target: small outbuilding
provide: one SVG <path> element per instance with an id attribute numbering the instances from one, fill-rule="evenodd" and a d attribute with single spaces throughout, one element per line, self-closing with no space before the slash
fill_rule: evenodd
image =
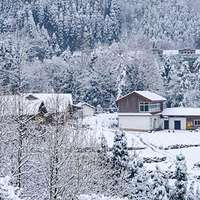
<path id="1" fill-rule="evenodd" d="M 84 103 L 81 102 L 77 104 L 74 106 L 78 108 L 77 111 L 79 115 L 79 117 L 83 118 L 84 117 L 90 116 L 94 116 L 95 112 L 95 107 L 89 104 L 84 102 Z"/>

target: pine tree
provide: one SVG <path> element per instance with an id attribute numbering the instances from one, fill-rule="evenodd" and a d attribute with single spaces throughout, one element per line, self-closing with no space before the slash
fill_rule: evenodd
<path id="1" fill-rule="evenodd" d="M 187 200 L 192 200 L 197 199 L 195 197 L 194 190 L 194 186 L 195 182 L 193 180 L 192 182 L 189 189 L 188 193 L 188 197 Z"/>
<path id="2" fill-rule="evenodd" d="M 180 154 L 176 156 L 176 160 L 175 173 L 174 175 L 176 180 L 175 183 L 174 188 L 172 192 L 171 198 L 174 200 L 186 200 L 187 196 L 187 168 L 185 158 L 186 157 L 182 154 Z"/>
<path id="3" fill-rule="evenodd" d="M 167 196 L 168 200 L 170 198 L 171 192 L 171 185 L 169 183 L 169 173 L 167 172 L 166 171 L 164 175 L 165 177 L 163 180 L 163 185 L 164 185 Z"/>
<path id="4" fill-rule="evenodd" d="M 156 165 L 156 170 L 153 175 L 152 181 L 153 181 L 152 187 L 153 191 L 152 196 L 153 198 L 151 199 L 156 200 L 167 200 L 167 198 L 165 188 L 164 186 L 162 174 L 159 167 L 157 166 Z"/>
<path id="5" fill-rule="evenodd" d="M 105 22 L 103 30 L 103 34 L 104 42 L 109 44 L 109 46 L 112 42 L 113 38 L 112 25 L 112 21 L 108 15 L 107 15 L 105 19 Z"/>
<path id="6" fill-rule="evenodd" d="M 98 153 L 99 151 L 98 157 L 99 155 L 99 165 L 104 167 L 108 167 L 108 160 L 109 162 L 108 153 L 108 146 L 107 141 L 103 133 L 100 138 L 100 145 L 99 149 Z"/>
<path id="7" fill-rule="evenodd" d="M 40 26 L 41 27 L 44 23 L 45 14 L 44 11 L 44 2 L 40 0 L 37 5 L 38 7 L 38 22 Z"/>
<path id="8" fill-rule="evenodd" d="M 101 136 L 100 150 L 100 151 L 105 152 L 109 151 L 108 150 L 108 146 L 107 141 L 103 133 Z"/>
<path id="9" fill-rule="evenodd" d="M 133 178 L 131 185 L 132 190 L 131 191 L 131 198 L 134 199 L 146 199 L 144 198 L 150 199 L 151 195 L 150 190 L 150 185 L 148 179 L 149 179 L 148 172 L 147 174 L 145 167 L 144 169 L 143 159 L 141 158 L 137 158 L 137 171 L 135 177 L 136 178 Z"/>
<path id="10" fill-rule="evenodd" d="M 113 40 L 115 41 L 119 41 L 119 37 L 121 29 L 121 12 L 116 0 L 112 0 L 111 4 L 110 13 L 111 25 L 112 23 L 111 28 L 111 29 L 113 33 Z"/>
<path id="11" fill-rule="evenodd" d="M 131 157 L 128 164 L 127 171 L 127 178 L 128 180 L 132 180 L 136 175 L 138 170 L 137 162 L 137 158 L 133 157 Z"/>
<path id="12" fill-rule="evenodd" d="M 196 195 L 196 200 L 200 200 L 200 195 L 199 188 L 199 184 L 197 187 L 195 197 Z"/>
<path id="13" fill-rule="evenodd" d="M 127 144 L 127 139 L 125 135 L 125 132 L 121 131 L 116 131 L 115 134 L 113 146 L 113 150 L 112 165 L 113 168 L 121 168 L 125 169 L 127 166 L 128 157 Z"/>
<path id="14" fill-rule="evenodd" d="M 111 160 L 112 170 L 113 168 L 113 173 L 114 185 L 118 184 L 119 185 L 120 185 L 119 181 L 120 182 L 124 175 L 125 170 L 127 169 L 128 159 L 127 143 L 127 139 L 125 135 L 125 132 L 121 131 L 116 131 L 115 134 L 114 140 L 112 153 L 113 153 Z"/>

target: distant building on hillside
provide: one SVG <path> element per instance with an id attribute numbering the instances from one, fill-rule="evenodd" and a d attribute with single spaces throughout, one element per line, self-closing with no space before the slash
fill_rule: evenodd
<path id="1" fill-rule="evenodd" d="M 83 118 L 89 116 L 94 116 L 95 112 L 95 107 L 89 104 L 84 102 L 85 103 L 81 103 L 81 102 L 73 106 L 77 108 L 77 112 L 79 116 L 79 117 Z"/>
<path id="2" fill-rule="evenodd" d="M 185 48 L 187 49 L 183 49 L 179 50 L 179 54 L 182 55 L 188 55 L 195 54 L 196 53 L 194 49 L 193 49 Z"/>
<path id="3" fill-rule="evenodd" d="M 155 55 L 159 55 L 159 56 L 163 55 L 163 50 L 159 49 L 152 49 L 153 54 Z"/>
<path id="4" fill-rule="evenodd" d="M 199 55 L 200 53 L 200 49 L 196 49 L 184 48 L 185 49 L 175 50 L 168 50 L 156 49 L 152 49 L 152 53 L 155 55 L 159 55 L 160 56 L 165 55 L 169 56 L 176 55 L 181 55 L 185 56 L 194 55 Z"/>
<path id="5" fill-rule="evenodd" d="M 72 99 L 72 95 L 70 94 L 55 94 L 33 93 L 31 94 L 10 95 L 6 95 L 0 96 L 0 116 L 8 117 L 9 116 L 13 117 L 18 116 L 22 116 L 31 118 L 35 119 L 48 116 L 53 115 L 56 113 L 66 113 L 69 111 L 69 107 L 73 104 Z"/>

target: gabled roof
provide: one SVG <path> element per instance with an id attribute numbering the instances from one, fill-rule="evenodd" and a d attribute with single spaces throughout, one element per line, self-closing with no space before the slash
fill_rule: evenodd
<path id="1" fill-rule="evenodd" d="M 162 115 L 165 116 L 200 116 L 200 108 L 188 108 L 180 107 L 176 107 L 174 108 L 167 108 L 163 110 Z"/>
<path id="2" fill-rule="evenodd" d="M 138 94 L 151 101 L 165 101 L 167 100 L 163 97 L 155 93 L 154 93 L 147 91 L 134 91 L 122 97 L 117 100 L 118 101 L 134 93 Z"/>

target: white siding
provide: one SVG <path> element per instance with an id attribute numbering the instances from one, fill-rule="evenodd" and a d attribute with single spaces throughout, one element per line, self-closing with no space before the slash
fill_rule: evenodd
<path id="1" fill-rule="evenodd" d="M 165 118 L 160 119 L 161 124 L 161 128 L 164 129 L 164 121 L 167 120 L 168 122 L 169 119 L 167 117 Z"/>
<path id="2" fill-rule="evenodd" d="M 150 117 L 152 118 L 152 124 L 151 129 L 157 129 L 161 128 L 160 123 L 160 116 L 154 116 Z"/>
<path id="3" fill-rule="evenodd" d="M 174 130 L 175 126 L 174 128 L 174 121 L 180 121 L 181 123 L 181 130 L 186 130 L 186 118 L 181 117 L 183 118 L 177 117 L 170 117 L 172 118 L 169 117 L 168 121 L 169 119 L 169 129 Z M 168 120 L 166 119 L 168 118 L 165 119 L 165 118 L 161 120 L 162 125 L 162 129 L 164 129 L 164 120 Z"/>
<path id="4" fill-rule="evenodd" d="M 152 118 L 152 116 L 119 116 L 119 128 L 123 129 L 136 130 L 150 130 L 152 129 L 150 125 L 150 118 Z"/>
<path id="5" fill-rule="evenodd" d="M 88 116 L 93 116 L 94 114 L 94 108 L 91 107 L 86 105 L 83 105 L 83 117 Z"/>
<path id="6" fill-rule="evenodd" d="M 175 130 L 174 129 L 174 121 L 181 121 L 181 130 L 186 130 L 186 118 L 181 118 L 175 117 L 177 118 L 169 118 L 169 129 Z"/>

